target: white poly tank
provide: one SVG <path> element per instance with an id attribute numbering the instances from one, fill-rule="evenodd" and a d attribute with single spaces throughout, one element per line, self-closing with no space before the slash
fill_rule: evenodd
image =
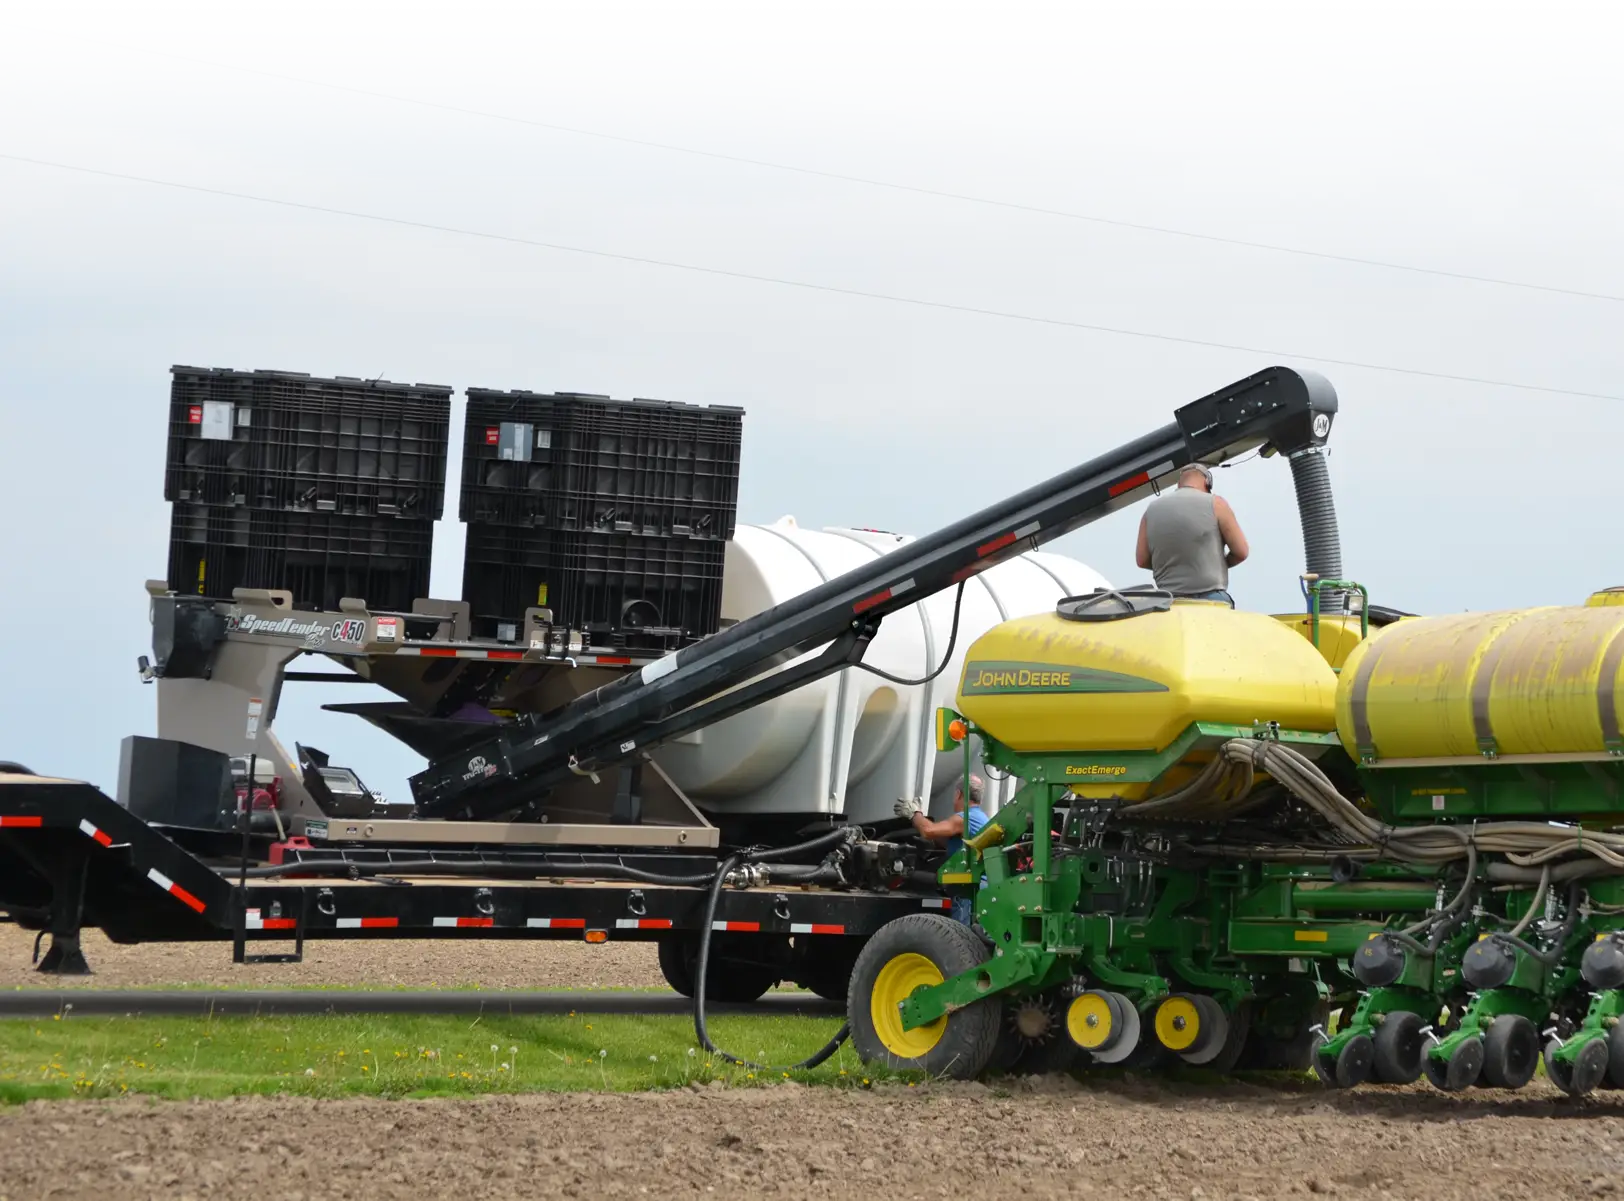
<path id="1" fill-rule="evenodd" d="M 844 813 L 854 823 L 888 818 L 898 797 L 917 798 L 938 818 L 950 811 L 961 762 L 960 753 L 940 754 L 935 749 L 934 710 L 953 704 L 966 649 L 984 632 L 1005 620 L 1051 611 L 1060 598 L 1110 586 L 1101 575 L 1073 559 L 1044 552 L 1029 552 L 973 576 L 965 586 L 957 636 L 947 664 L 927 685 L 900 685 L 851 667 L 663 746 L 653 757 L 683 790 L 704 809 L 733 814 L 775 815 Z M 914 540 L 912 536 L 848 528 L 803 529 L 789 516 L 769 525 L 738 525 L 726 552 L 721 615 L 724 627 L 777 605 Z M 919 679 L 935 671 L 948 651 L 954 612 L 953 588 L 885 617 L 863 661 L 902 679 Z M 990 779 L 985 774 L 989 812 L 1010 798 L 1015 781 Z"/>

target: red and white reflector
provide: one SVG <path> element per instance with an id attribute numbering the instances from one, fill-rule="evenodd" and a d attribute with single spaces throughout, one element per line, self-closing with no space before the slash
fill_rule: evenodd
<path id="1" fill-rule="evenodd" d="M 493 926 L 495 920 L 491 917 L 433 917 L 432 923 L 434 927 L 480 928 Z"/>
<path id="2" fill-rule="evenodd" d="M 617 919 L 615 924 L 618 929 L 671 929 L 673 922 L 669 919 L 636 918 L 629 919 Z"/>
<path id="3" fill-rule="evenodd" d="M 934 910 L 951 910 L 951 898 L 926 898 L 921 901 L 922 908 Z"/>
<path id="4" fill-rule="evenodd" d="M 585 918 L 528 918 L 526 924 L 527 928 L 540 929 L 562 929 L 585 930 Z"/>
<path id="5" fill-rule="evenodd" d="M 760 932 L 760 922 L 749 921 L 712 921 L 712 931 L 737 932 Z"/>
<path id="6" fill-rule="evenodd" d="M 386 928 L 397 928 L 400 920 L 396 917 L 342 917 L 336 919 L 336 928 L 343 929 Z"/>
<path id="7" fill-rule="evenodd" d="M 837 924 L 821 924 L 791 923 L 790 933 L 801 934 L 815 934 L 840 935 L 845 933 L 844 925 Z"/>
<path id="8" fill-rule="evenodd" d="M 81 819 L 78 826 L 79 830 L 102 846 L 107 847 L 112 845 L 112 838 L 93 824 L 87 820 Z"/>
<path id="9" fill-rule="evenodd" d="M 147 874 L 148 878 L 164 890 L 174 896 L 196 912 L 201 914 L 205 909 L 204 902 L 165 875 L 154 868 L 149 870 Z"/>
<path id="10" fill-rule="evenodd" d="M 0 816 L 0 828 L 40 828 L 44 825 L 42 816 L 34 815 L 30 816 Z"/>
<path id="11" fill-rule="evenodd" d="M 251 909 L 246 912 L 245 919 L 245 929 L 252 930 L 292 930 L 297 928 L 297 920 L 291 917 L 273 918 L 264 918 L 258 909 Z"/>

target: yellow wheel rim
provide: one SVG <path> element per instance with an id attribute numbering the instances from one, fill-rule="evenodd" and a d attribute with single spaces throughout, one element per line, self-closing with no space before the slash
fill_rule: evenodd
<path id="1" fill-rule="evenodd" d="M 910 952 L 898 955 L 886 962 L 877 975 L 871 991 L 871 1018 L 877 1037 L 888 1052 L 901 1059 L 918 1059 L 935 1047 L 944 1032 L 947 1020 L 945 1016 L 923 1026 L 908 1030 L 904 1028 L 898 1006 L 918 988 L 943 983 L 944 977 L 934 962 L 922 955 Z"/>
<path id="2" fill-rule="evenodd" d="M 1087 1050 L 1096 1050 L 1107 1044 L 1113 1036 L 1114 1030 L 1113 1014 L 1107 998 L 1096 992 L 1087 992 L 1076 997 L 1068 1007 L 1066 1019 L 1068 1034 L 1077 1045 Z"/>
<path id="3" fill-rule="evenodd" d="M 1198 1009 L 1188 997 L 1172 996 L 1163 1001 L 1156 1011 L 1155 1027 L 1158 1038 L 1165 1047 L 1176 1052 L 1185 1051 L 1195 1044 L 1200 1035 L 1200 1018 Z"/>

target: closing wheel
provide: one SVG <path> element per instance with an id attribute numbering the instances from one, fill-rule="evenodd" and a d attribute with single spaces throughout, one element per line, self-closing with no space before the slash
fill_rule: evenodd
<path id="1" fill-rule="evenodd" d="M 1357 1035 L 1347 1041 L 1333 1057 L 1323 1044 L 1315 1049 L 1313 1061 L 1315 1072 L 1324 1083 L 1340 1088 L 1353 1088 L 1366 1082 L 1370 1077 L 1374 1056 L 1373 1039 L 1368 1035 Z"/>
<path id="2" fill-rule="evenodd" d="M 1075 1044 L 1089 1053 L 1095 1063 L 1108 1065 L 1120 1063 L 1133 1053 L 1139 1042 L 1141 1025 L 1137 1008 L 1122 994 L 1104 991 L 1092 991 L 1081 994 L 1072 1001 L 1066 1012 L 1067 1033 Z"/>
<path id="3" fill-rule="evenodd" d="M 1587 1095 L 1596 1088 L 1607 1074 L 1609 1066 L 1609 1041 L 1600 1038 L 1592 1039 L 1583 1046 L 1573 1060 L 1564 1062 L 1553 1059 L 1554 1054 L 1563 1044 L 1554 1038 L 1545 1046 L 1544 1058 L 1547 1075 L 1556 1086 L 1568 1095 L 1576 1097 Z"/>
<path id="4" fill-rule="evenodd" d="M 867 942 L 853 969 L 847 1002 L 853 1048 L 865 1063 L 879 1062 L 894 1070 L 921 1070 L 933 1075 L 970 1080 L 987 1067 L 997 1042 L 1003 1007 L 998 997 L 983 999 L 917 1028 L 905 1030 L 899 1006 L 914 992 L 974 968 L 987 958 L 987 946 L 964 925 L 936 914 L 916 914 L 891 921 Z"/>
<path id="5" fill-rule="evenodd" d="M 1419 1014 L 1405 1011 L 1389 1011 L 1384 1015 L 1373 1036 L 1373 1066 L 1375 1078 L 1383 1083 L 1401 1085 L 1413 1083 L 1421 1076 L 1426 1045 L 1422 1032 L 1424 1024 Z"/>
<path id="6" fill-rule="evenodd" d="M 1540 1045 L 1538 1032 L 1533 1022 L 1523 1015 L 1501 1014 L 1491 1022 L 1484 1039 L 1484 1058 L 1479 1083 L 1491 1088 L 1516 1089 L 1523 1087 L 1533 1079 L 1540 1059 Z"/>
<path id="7" fill-rule="evenodd" d="M 1429 1081 L 1441 1091 L 1462 1091 L 1475 1083 L 1483 1067 L 1484 1057 L 1483 1039 L 1471 1038 L 1456 1044 L 1446 1061 L 1428 1054 L 1423 1057 L 1423 1069 Z"/>
<path id="8" fill-rule="evenodd" d="M 1203 1065 L 1218 1057 L 1224 1050 L 1227 1042 L 1229 1021 L 1220 1004 L 1210 996 L 1195 994 L 1183 994 L 1168 998 L 1157 1008 L 1155 1022 L 1158 1039 L 1162 1046 L 1175 1053 L 1186 1063 L 1197 1066 Z"/>
<path id="9" fill-rule="evenodd" d="M 1068 1035 L 1065 1022 L 1065 1009 L 1069 999 L 1053 991 L 1004 1001 L 1004 1014 L 996 1050 L 989 1066 L 994 1070 L 1011 1075 L 1037 1075 L 1063 1073 L 1073 1070 L 1084 1053 Z"/>

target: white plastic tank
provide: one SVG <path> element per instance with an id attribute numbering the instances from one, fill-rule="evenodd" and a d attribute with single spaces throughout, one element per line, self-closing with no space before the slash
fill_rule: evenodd
<path id="1" fill-rule="evenodd" d="M 939 754 L 935 748 L 935 708 L 953 703 L 966 650 L 982 633 L 1005 620 L 1051 610 L 1060 598 L 1110 586 L 1100 574 L 1069 557 L 1030 551 L 972 577 L 965 586 L 958 630 L 947 664 L 927 685 L 899 685 L 858 668 L 849 668 L 670 743 L 654 753 L 659 764 L 701 807 L 732 814 L 773 815 L 844 813 L 854 823 L 888 818 L 898 797 L 917 798 L 938 818 L 950 811 L 961 762 L 959 754 Z M 787 516 L 769 525 L 739 525 L 726 551 L 721 617 L 724 625 L 752 616 L 914 540 L 912 536 L 848 528 L 803 529 Z M 951 588 L 885 618 L 863 661 L 902 679 L 920 679 L 935 671 L 950 648 L 955 596 Z M 1015 782 L 986 778 L 989 811 L 1008 800 Z"/>

